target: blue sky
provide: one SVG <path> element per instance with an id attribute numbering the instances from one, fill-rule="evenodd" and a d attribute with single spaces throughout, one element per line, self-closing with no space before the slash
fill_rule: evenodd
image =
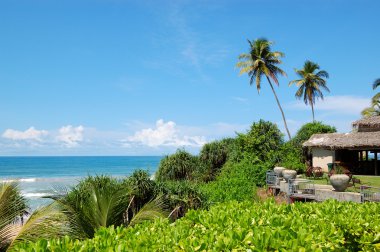
<path id="1" fill-rule="evenodd" d="M 280 85 L 276 90 L 285 112 L 292 135 L 304 123 L 311 121 L 311 109 L 294 98 L 296 87 L 288 87 L 289 81 L 295 79 L 294 68 L 301 68 L 305 60 L 313 60 L 329 73 L 328 86 L 332 92 L 322 101 L 318 101 L 316 107 L 316 119 L 335 126 L 341 132 L 349 131 L 351 122 L 360 117 L 360 112 L 374 94 L 370 84 L 380 76 L 379 22 L 378 17 L 379 1 L 322 0 L 318 1 L 293 0 L 211 1 L 152 1 L 92 0 L 61 1 L 51 0 L 1 0 L 0 5 L 0 135 L 0 155 L 159 155 L 171 153 L 181 146 L 195 153 L 206 142 L 244 132 L 252 122 L 261 118 L 275 122 L 283 130 L 282 119 L 270 89 L 264 80 L 260 96 L 245 76 L 239 76 L 235 65 L 239 54 L 248 51 L 247 39 L 265 37 L 275 42 L 273 49 L 285 52 L 282 68 L 288 73 L 288 77 L 280 78 Z"/>

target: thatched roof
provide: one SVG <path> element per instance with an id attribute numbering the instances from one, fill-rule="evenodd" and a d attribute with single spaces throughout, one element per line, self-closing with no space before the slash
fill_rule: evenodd
<path id="1" fill-rule="evenodd" d="M 373 117 L 369 117 L 358 120 L 352 123 L 353 128 L 357 131 L 359 132 L 363 132 L 380 131 L 380 116 L 371 116 Z"/>
<path id="2" fill-rule="evenodd" d="M 365 150 L 380 149 L 380 131 L 375 132 L 365 132 L 343 133 L 338 133 L 316 134 L 312 135 L 310 139 L 303 143 L 303 147 L 317 147 L 325 149 L 355 149 L 359 150 L 360 149 Z"/>

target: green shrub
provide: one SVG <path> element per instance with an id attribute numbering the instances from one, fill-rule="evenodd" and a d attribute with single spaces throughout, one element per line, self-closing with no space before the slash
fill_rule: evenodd
<path id="1" fill-rule="evenodd" d="M 198 157 L 192 155 L 184 150 L 177 150 L 174 154 L 166 156 L 161 160 L 157 171 L 155 175 L 158 181 L 173 180 L 194 180 L 199 172 L 202 168 L 202 165 Z"/>
<path id="2" fill-rule="evenodd" d="M 283 138 L 282 134 L 276 125 L 267 121 L 261 120 L 258 122 L 253 123 L 249 131 L 245 134 L 239 133 L 235 140 L 234 150 L 231 154 L 231 158 L 234 162 L 238 162 L 244 159 L 249 159 L 253 161 L 259 160 L 262 161 L 269 161 L 275 164 L 278 159 L 278 151 L 281 146 L 283 142 Z"/>
<path id="3" fill-rule="evenodd" d="M 208 181 L 213 180 L 222 167 L 227 161 L 232 150 L 233 150 L 233 146 L 235 141 L 233 138 L 227 138 L 219 141 L 215 141 L 205 144 L 202 148 L 200 152 L 199 157 L 207 169 L 203 175 L 203 180 Z"/>
<path id="4" fill-rule="evenodd" d="M 129 189 L 130 191 L 130 195 L 135 197 L 135 204 L 137 208 L 140 208 L 145 204 L 151 200 L 156 197 L 155 190 L 156 184 L 154 180 L 151 180 L 150 176 L 148 172 L 149 171 L 139 170 L 135 170 L 132 174 L 132 175 L 123 180 L 123 186 Z"/>
<path id="5" fill-rule="evenodd" d="M 176 209 L 175 219 L 183 216 L 188 210 L 193 209 L 197 209 L 207 207 L 208 201 L 207 199 L 200 189 L 199 184 L 189 181 L 166 181 L 162 182 L 158 182 L 156 186 L 156 195 L 164 195 L 166 202 L 170 210 Z"/>
<path id="6" fill-rule="evenodd" d="M 241 203 L 233 202 L 221 204 L 211 207 L 209 211 L 203 210 L 189 211 L 185 217 L 173 223 L 163 219 L 158 219 L 150 223 L 143 223 L 132 228 L 102 228 L 97 231 L 94 238 L 81 241 L 71 239 L 67 237 L 63 239 L 41 240 L 35 243 L 28 243 L 18 244 L 14 251 L 170 251 L 302 251 L 378 251 L 380 247 L 380 204 L 374 203 L 361 204 L 349 202 L 328 201 L 321 203 L 297 203 L 289 205 L 277 205 L 270 201 L 262 203 L 245 202 Z"/>
<path id="7" fill-rule="evenodd" d="M 334 133 L 336 132 L 336 128 L 332 126 L 324 124 L 321 122 L 311 122 L 313 123 L 308 123 L 303 125 L 297 132 L 295 136 L 293 137 L 291 141 L 293 145 L 299 148 L 302 148 L 302 144 L 310 138 L 313 134 L 328 133 Z"/>
<path id="8" fill-rule="evenodd" d="M 237 163 L 228 162 L 222 169 L 221 173 L 217 176 L 216 180 L 203 185 L 202 188 L 210 203 L 220 202 L 224 202 L 232 200 L 242 201 L 247 200 L 253 200 L 256 195 L 256 186 L 263 186 L 265 183 L 265 175 L 267 170 L 271 168 L 270 164 L 259 162 L 253 163 L 246 159 L 241 162 Z"/>
<path id="9" fill-rule="evenodd" d="M 285 167 L 289 169 L 297 170 L 298 173 L 304 173 L 306 169 L 305 161 L 304 160 L 303 153 L 301 148 L 297 147 L 291 142 L 286 142 L 286 143 L 282 145 L 281 149 L 279 152 L 280 154 L 279 158 L 280 160 L 278 164 L 280 166 Z"/>

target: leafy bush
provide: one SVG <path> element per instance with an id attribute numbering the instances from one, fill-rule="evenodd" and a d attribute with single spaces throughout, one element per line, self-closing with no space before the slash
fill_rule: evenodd
<path id="1" fill-rule="evenodd" d="M 258 162 L 253 163 L 246 159 L 238 163 L 228 162 L 222 169 L 221 173 L 217 176 L 216 180 L 203 185 L 202 188 L 210 203 L 223 202 L 234 200 L 241 201 L 248 200 L 252 201 L 256 195 L 256 186 L 263 186 L 265 183 L 265 175 L 267 170 L 271 168 L 271 165 L 266 163 Z"/>
<path id="2" fill-rule="evenodd" d="M 321 122 L 311 122 L 313 123 L 308 123 L 304 125 L 299 129 L 294 137 L 291 141 L 293 145 L 299 148 L 302 148 L 302 144 L 310 138 L 313 134 L 326 133 L 333 133 L 337 132 L 335 127 L 324 124 Z"/>
<path id="3" fill-rule="evenodd" d="M 297 170 L 298 173 L 304 173 L 306 169 L 306 166 L 304 160 L 302 149 L 296 146 L 290 141 L 282 145 L 280 152 L 279 150 L 280 155 L 279 160 L 280 158 L 278 165 L 286 168 L 291 169 Z"/>
<path id="4" fill-rule="evenodd" d="M 135 170 L 132 174 L 132 175 L 128 177 L 123 181 L 123 185 L 124 187 L 129 189 L 130 191 L 129 195 L 134 196 L 135 198 L 135 204 L 137 208 L 140 208 L 145 204 L 151 200 L 156 196 L 155 191 L 156 184 L 154 180 L 151 179 L 149 174 L 148 171 L 140 170 Z"/>
<path id="5" fill-rule="evenodd" d="M 161 160 L 156 174 L 156 178 L 158 181 L 173 180 L 194 180 L 196 177 L 196 173 L 203 167 L 197 156 L 194 156 L 184 150 L 177 150 L 174 154 L 166 156 Z"/>
<path id="6" fill-rule="evenodd" d="M 233 251 L 333 251 L 374 251 L 380 249 L 380 204 L 374 203 L 361 204 L 349 202 L 328 201 L 321 203 L 297 203 L 289 205 L 275 205 L 272 201 L 261 203 L 245 202 L 241 203 L 233 202 L 221 204 L 211 207 L 209 211 L 203 210 L 190 211 L 185 217 L 172 224 L 167 220 L 158 219 L 150 223 L 145 223 L 126 229 L 121 227 L 100 228 L 94 238 L 80 241 L 67 237 L 63 239 L 41 240 L 39 242 L 19 244 L 14 251 Z"/>
<path id="7" fill-rule="evenodd" d="M 208 203 L 207 199 L 200 189 L 199 184 L 189 181 L 166 181 L 157 183 L 156 188 L 156 194 L 160 195 L 164 195 L 165 200 L 168 205 L 169 209 L 174 210 L 175 213 L 172 213 L 176 216 L 172 216 L 172 219 L 176 219 L 180 217 L 183 217 L 186 212 L 191 209 L 197 209 L 201 208 L 206 207 Z"/>
<path id="8" fill-rule="evenodd" d="M 203 180 L 206 181 L 213 180 L 216 175 L 227 161 L 231 152 L 233 148 L 234 142 L 234 138 L 227 138 L 219 141 L 215 141 L 205 144 L 202 148 L 199 155 L 200 159 L 207 168 L 205 174 L 203 174 Z"/>
<path id="9" fill-rule="evenodd" d="M 245 134 L 239 133 L 235 140 L 235 147 L 231 155 L 231 160 L 238 162 L 244 159 L 249 159 L 253 161 L 257 160 L 264 161 L 270 161 L 274 164 L 278 159 L 278 151 L 281 146 L 283 142 L 283 138 L 282 134 L 276 125 L 267 121 L 261 120 L 258 122 L 253 123 L 249 131 Z"/>

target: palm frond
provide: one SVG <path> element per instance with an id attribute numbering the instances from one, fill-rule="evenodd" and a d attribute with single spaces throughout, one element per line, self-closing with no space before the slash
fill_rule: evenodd
<path id="1" fill-rule="evenodd" d="M 0 184 L 0 248 L 6 248 L 13 240 L 17 235 L 19 231 L 19 227 L 22 225 L 23 219 L 29 213 L 29 209 L 26 203 L 26 199 L 21 195 L 18 182 L 4 182 Z"/>
<path id="2" fill-rule="evenodd" d="M 13 238 L 10 248 L 19 242 L 27 241 L 32 242 L 43 238 L 48 239 L 54 237 L 61 237 L 67 235 L 69 235 L 75 238 L 79 236 L 78 235 L 77 230 L 72 229 L 69 224 L 71 220 L 69 218 L 61 208 L 55 201 L 47 206 L 41 208 L 34 211 L 33 213 L 23 225 L 18 226 L 15 230 L 17 230 L 17 234 Z"/>
<path id="3" fill-rule="evenodd" d="M 304 87 L 302 86 L 301 85 L 295 94 L 296 98 L 300 99 L 303 95 L 304 93 Z"/>
<path id="4" fill-rule="evenodd" d="M 380 78 L 378 79 L 376 79 L 373 84 L 373 89 L 375 89 L 380 86 Z"/>
<path id="5" fill-rule="evenodd" d="M 164 218 L 168 217 L 169 212 L 166 210 L 167 206 L 165 202 L 162 197 L 158 197 L 153 200 L 147 203 L 136 213 L 128 224 L 129 226 L 133 226 L 144 221 L 151 220 L 158 218 Z"/>
<path id="6" fill-rule="evenodd" d="M 320 71 L 315 74 L 317 77 L 324 78 L 329 78 L 329 75 L 327 71 L 321 70 L 323 71 Z"/>

